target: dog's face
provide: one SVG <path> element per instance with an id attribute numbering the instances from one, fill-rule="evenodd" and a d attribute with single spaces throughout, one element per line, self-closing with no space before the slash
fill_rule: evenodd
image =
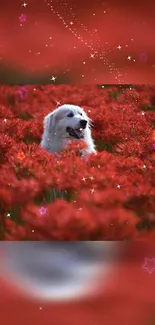
<path id="1" fill-rule="evenodd" d="M 63 105 L 58 108 L 53 112 L 47 116 L 47 121 L 45 122 L 48 122 L 49 133 L 54 135 L 58 137 L 59 138 L 70 139 L 84 139 L 87 131 L 88 131 L 89 127 L 89 122 L 90 120 L 86 114 L 83 110 L 83 109 L 78 106 L 66 104 L 67 105 Z M 47 125 L 44 126 L 47 127 Z"/>
<path id="2" fill-rule="evenodd" d="M 7 242 L 7 244 L 0 247 L 1 251 L 0 257 L 1 261 L 0 266 L 0 275 L 5 277 L 21 290 L 29 295 L 29 297 L 34 297 L 38 299 L 51 300 L 59 302 L 68 300 L 79 299 L 86 296 L 90 297 L 90 293 L 97 289 L 101 282 L 100 277 L 106 282 L 106 277 L 108 277 L 113 262 L 116 257 L 117 249 L 115 242 L 73 242 L 71 245 L 66 242 L 36 242 L 20 243 L 16 242 L 12 243 Z"/>

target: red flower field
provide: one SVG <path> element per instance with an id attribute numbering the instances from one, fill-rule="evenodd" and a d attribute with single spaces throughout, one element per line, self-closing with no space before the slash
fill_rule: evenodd
<path id="1" fill-rule="evenodd" d="M 155 158 L 155 86 L 87 86 L 55 85 L 28 85 L 24 86 L 0 86 L 0 216 L 1 220 L 0 235 L 0 240 L 118 240 L 139 239 L 154 236 L 155 220 L 155 176 L 154 172 Z M 47 153 L 40 146 L 41 137 L 43 130 L 43 117 L 60 105 L 65 103 L 75 104 L 83 107 L 93 121 L 92 133 L 98 151 L 97 155 L 92 155 L 87 159 L 81 159 L 77 153 L 82 144 L 78 143 L 74 144 L 59 156 Z M 61 190 L 66 194 L 62 197 L 58 196 L 55 200 L 51 201 L 51 188 Z"/>

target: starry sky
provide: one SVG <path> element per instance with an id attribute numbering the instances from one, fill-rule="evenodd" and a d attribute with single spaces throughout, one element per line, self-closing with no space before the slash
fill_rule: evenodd
<path id="1" fill-rule="evenodd" d="M 0 66 L 1 70 L 0 83 L 23 83 L 37 81 L 47 83 L 90 83 L 94 84 L 105 83 L 120 84 L 143 83 L 154 83 L 155 69 L 155 40 L 153 36 L 153 31 L 155 27 L 155 22 L 154 18 L 155 10 L 155 3 L 152 1 L 118 1 L 111 0 L 105 1 L 97 0 L 86 1 L 60 0 L 13 0 L 5 0 L 0 5 Z"/>

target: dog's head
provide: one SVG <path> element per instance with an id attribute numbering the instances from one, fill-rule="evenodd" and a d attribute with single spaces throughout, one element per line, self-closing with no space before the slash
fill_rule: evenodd
<path id="1" fill-rule="evenodd" d="M 46 116 L 44 122 L 44 127 L 45 129 L 50 135 L 55 136 L 58 138 L 74 140 L 75 139 L 84 139 L 86 134 L 89 129 L 90 124 L 90 120 L 84 110 L 78 106 L 69 104 L 66 104 L 59 107 L 51 113 Z"/>

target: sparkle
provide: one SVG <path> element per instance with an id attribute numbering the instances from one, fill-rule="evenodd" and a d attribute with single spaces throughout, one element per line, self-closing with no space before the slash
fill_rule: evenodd
<path id="1" fill-rule="evenodd" d="M 121 187 L 120 184 L 119 185 L 118 183 L 117 188 L 121 189 L 119 188 Z"/>
<path id="2" fill-rule="evenodd" d="M 143 265 L 142 266 L 143 269 L 146 269 L 149 273 L 150 275 L 152 273 L 155 268 L 155 258 L 145 258 L 145 261 Z"/>
<path id="3" fill-rule="evenodd" d="M 8 212 L 7 217 L 11 217 L 11 214 L 9 213 Z"/>
<path id="4" fill-rule="evenodd" d="M 44 308 L 40 307 L 39 306 L 39 310 L 42 310 Z"/>
<path id="5" fill-rule="evenodd" d="M 34 233 L 34 230 L 31 231 Z"/>
<path id="6" fill-rule="evenodd" d="M 140 113 L 144 116 L 145 114 L 145 112 Z"/>
<path id="7" fill-rule="evenodd" d="M 73 25 L 73 22 L 71 20 L 70 25 Z"/>
<path id="8" fill-rule="evenodd" d="M 92 180 L 95 178 L 92 176 L 88 177 Z"/>
<path id="9" fill-rule="evenodd" d="M 119 44 L 117 48 L 118 49 L 120 50 L 122 48 Z"/>
<path id="10" fill-rule="evenodd" d="M 82 179 L 85 183 L 86 178 L 84 177 Z"/>
<path id="11" fill-rule="evenodd" d="M 27 6 L 27 3 L 23 3 L 22 6 L 25 7 Z"/>
<path id="12" fill-rule="evenodd" d="M 143 168 L 146 169 L 148 167 L 145 165 L 143 165 Z"/>
<path id="13" fill-rule="evenodd" d="M 131 56 L 128 56 L 127 59 L 130 60 L 131 60 Z"/>
<path id="14" fill-rule="evenodd" d="M 92 194 L 96 191 L 92 188 L 91 191 Z"/>
<path id="15" fill-rule="evenodd" d="M 94 58 L 95 54 L 90 54 L 90 58 Z"/>
<path id="16" fill-rule="evenodd" d="M 49 79 L 55 82 L 55 80 L 58 78 L 53 76 L 51 77 L 53 78 Z"/>
<path id="17" fill-rule="evenodd" d="M 7 119 L 5 117 L 4 122 L 7 122 Z"/>
<path id="18" fill-rule="evenodd" d="M 83 62 L 83 64 L 86 64 L 86 62 Z"/>

